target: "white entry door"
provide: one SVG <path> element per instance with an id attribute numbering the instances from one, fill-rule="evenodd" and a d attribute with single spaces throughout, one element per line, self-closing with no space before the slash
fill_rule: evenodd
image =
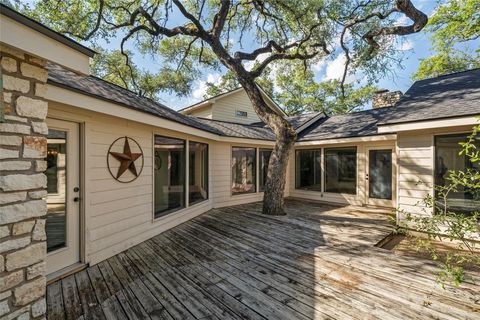
<path id="1" fill-rule="evenodd" d="M 50 119 L 46 119 L 49 130 L 47 138 L 48 147 L 47 154 L 47 169 L 45 173 L 47 177 L 47 206 L 48 210 L 46 223 L 47 245 L 47 274 L 51 274 L 75 264 L 80 261 L 80 177 L 79 162 L 80 156 L 79 123 Z"/>
<path id="2" fill-rule="evenodd" d="M 385 147 L 386 148 L 376 147 L 374 148 L 366 148 L 366 157 L 367 161 L 366 166 L 366 187 L 367 203 L 370 205 L 388 207 L 393 207 L 393 202 L 395 189 L 394 168 L 394 157 L 393 148 Z"/>

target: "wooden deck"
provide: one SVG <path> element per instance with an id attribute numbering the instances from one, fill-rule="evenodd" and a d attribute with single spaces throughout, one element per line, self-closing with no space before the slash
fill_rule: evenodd
<path id="1" fill-rule="evenodd" d="M 399 255 L 373 246 L 388 234 L 390 229 L 385 215 L 350 207 L 337 207 L 294 201 L 287 201 L 288 215 L 281 217 L 269 217 L 259 214 L 261 204 L 251 204 L 213 210 L 96 265 L 49 285 L 47 291 L 48 319 L 300 319 L 480 319 L 480 292 L 478 284 L 467 283 L 458 288 L 447 287 L 445 291 L 435 284 L 435 270 L 428 261 Z"/>

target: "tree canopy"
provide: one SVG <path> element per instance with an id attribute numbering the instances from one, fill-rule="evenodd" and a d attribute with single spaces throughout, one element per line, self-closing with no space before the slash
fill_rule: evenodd
<path id="1" fill-rule="evenodd" d="M 356 111 L 364 107 L 371 98 L 374 92 L 378 90 L 376 86 L 367 83 L 363 85 L 357 86 L 353 83 L 346 83 L 344 96 L 341 91 L 340 81 L 336 79 L 321 81 L 315 80 L 315 74 L 311 67 L 298 62 L 285 62 L 280 65 L 275 65 L 268 70 L 264 75 L 257 79 L 257 83 L 278 103 L 282 106 L 285 112 L 289 115 L 296 115 L 304 113 L 323 111 L 329 114 L 341 114 Z M 207 82 L 207 90 L 204 98 L 208 98 L 240 87 L 239 83 L 231 72 L 227 72 L 216 82 Z"/>
<path id="2" fill-rule="evenodd" d="M 480 67 L 480 50 L 477 44 L 476 49 L 468 48 L 468 45 L 473 43 L 480 38 L 480 1 L 476 0 L 447 0 L 441 1 L 430 18 L 425 30 L 431 34 L 430 38 L 433 46 L 434 55 L 421 61 L 418 71 L 413 75 L 413 79 L 417 80 L 449 73 L 457 72 Z"/>
<path id="3" fill-rule="evenodd" d="M 264 196 L 263 209 L 264 214 L 284 214 L 284 191 L 287 166 L 297 135 L 292 125 L 268 106 L 256 81 L 273 65 L 284 62 L 301 61 L 306 65 L 317 63 L 331 56 L 344 55 L 345 61 L 342 76 L 338 83 L 341 96 L 346 97 L 348 74 L 361 71 L 362 77 L 370 81 L 377 79 L 395 61 L 395 40 L 399 37 L 421 31 L 428 21 L 427 16 L 415 7 L 411 0 L 358 0 L 348 1 L 326 0 L 271 0 L 94 0 L 38 1 L 35 8 L 37 17 L 43 21 L 51 21 L 54 29 L 81 39 L 101 39 L 105 41 L 119 41 L 119 46 L 128 66 L 133 66 L 128 49 L 134 47 L 144 54 L 161 59 L 162 67 L 183 70 L 199 65 L 215 69 L 220 65 L 232 73 L 247 94 L 257 115 L 275 134 L 276 142 L 270 158 Z M 399 16 L 408 17 L 409 23 L 397 24 Z"/>
<path id="4" fill-rule="evenodd" d="M 321 1 L 300 1 L 293 7 L 289 1 L 232 1 L 226 14 L 221 37 L 225 49 L 230 50 L 236 49 L 234 56 L 245 64 L 253 62 L 258 83 L 285 107 L 288 113 L 297 114 L 306 111 L 324 110 L 331 113 L 341 113 L 355 110 L 367 101 L 374 90 L 372 84 L 386 73 L 389 65 L 397 62 L 397 53 L 395 49 L 393 35 L 419 29 L 419 25 L 401 26 L 394 25 L 402 5 L 415 14 L 409 1 L 352 1 L 342 2 L 325 0 Z M 215 18 L 222 1 L 177 1 L 159 0 L 146 1 L 80 0 L 64 1 L 36 1 L 32 7 L 23 4 L 23 11 L 60 32 L 81 40 L 88 40 L 95 44 L 117 39 L 130 40 L 139 53 L 157 56 L 160 62 L 151 70 L 142 70 L 133 61 L 133 48 L 122 41 L 123 55 L 120 49 L 111 51 L 99 50 L 92 69 L 93 74 L 150 98 L 157 98 L 160 92 L 174 92 L 179 95 L 189 95 L 193 81 L 199 78 L 205 68 L 219 69 L 219 65 L 206 41 L 197 35 L 190 38 L 187 31 L 188 27 L 197 27 L 196 23 L 183 14 L 181 8 L 195 17 L 198 23 L 210 25 Z M 342 54 L 348 57 L 342 79 L 319 83 L 314 79 L 310 66 L 329 55 L 336 56 Z M 233 73 L 227 69 L 221 83 L 216 85 L 210 84 L 208 96 L 240 85 Z M 177 19 L 185 30 L 176 29 L 177 37 L 163 34 L 158 27 L 165 28 Z M 270 63 L 275 63 L 280 68 L 291 71 L 272 77 L 264 77 L 265 70 L 271 70 Z M 348 74 L 363 72 L 364 83 L 356 85 L 347 82 Z M 244 52 L 240 51 L 251 41 L 264 46 L 258 51 Z M 259 56 L 276 52 L 261 63 Z M 294 38 L 303 39 L 297 42 L 287 43 Z M 296 59 L 304 61 L 297 64 Z"/>

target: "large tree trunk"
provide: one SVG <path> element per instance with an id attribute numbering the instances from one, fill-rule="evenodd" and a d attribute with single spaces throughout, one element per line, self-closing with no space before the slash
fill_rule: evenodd
<path id="1" fill-rule="evenodd" d="M 265 188 L 262 213 L 270 215 L 281 215 L 285 214 L 284 207 L 284 193 L 286 181 L 288 162 L 295 143 L 295 136 L 292 136 L 288 131 L 279 136 L 277 135 L 276 143 L 269 162 L 267 179 Z"/>
<path id="2" fill-rule="evenodd" d="M 270 215 L 284 215 L 284 194 L 286 179 L 288 162 L 296 140 L 296 131 L 283 117 L 275 112 L 266 104 L 258 87 L 253 80 L 239 79 L 242 85 L 250 99 L 255 110 L 262 121 L 273 130 L 276 136 L 276 141 L 275 146 L 269 161 L 267 180 L 265 185 L 265 189 L 263 203 L 263 213 Z"/>

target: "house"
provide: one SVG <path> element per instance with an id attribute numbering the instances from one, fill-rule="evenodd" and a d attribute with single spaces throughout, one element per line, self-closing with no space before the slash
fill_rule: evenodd
<path id="1" fill-rule="evenodd" d="M 274 144 L 274 134 L 256 117 L 241 88 L 177 112 L 89 74 L 89 61 L 95 52 L 2 5 L 0 27 L 2 79 L 2 121 L 0 125 L 0 232 L 1 312 L 12 318 L 28 313 L 39 318 L 45 313 L 44 300 L 46 281 L 99 262 L 213 208 L 261 201 L 268 159 Z M 433 193 L 433 183 L 441 184 L 446 169 L 459 169 L 466 164 L 458 154 L 458 143 L 470 132 L 480 113 L 480 69 L 415 82 L 396 104 L 344 115 L 331 116 L 321 113 L 289 117 L 265 94 L 266 101 L 297 128 L 298 140 L 289 164 L 285 196 L 336 203 L 394 208 L 423 213 L 416 203 L 426 195 Z M 456 207 L 479 207 L 468 194 L 459 192 L 451 200 Z"/>

